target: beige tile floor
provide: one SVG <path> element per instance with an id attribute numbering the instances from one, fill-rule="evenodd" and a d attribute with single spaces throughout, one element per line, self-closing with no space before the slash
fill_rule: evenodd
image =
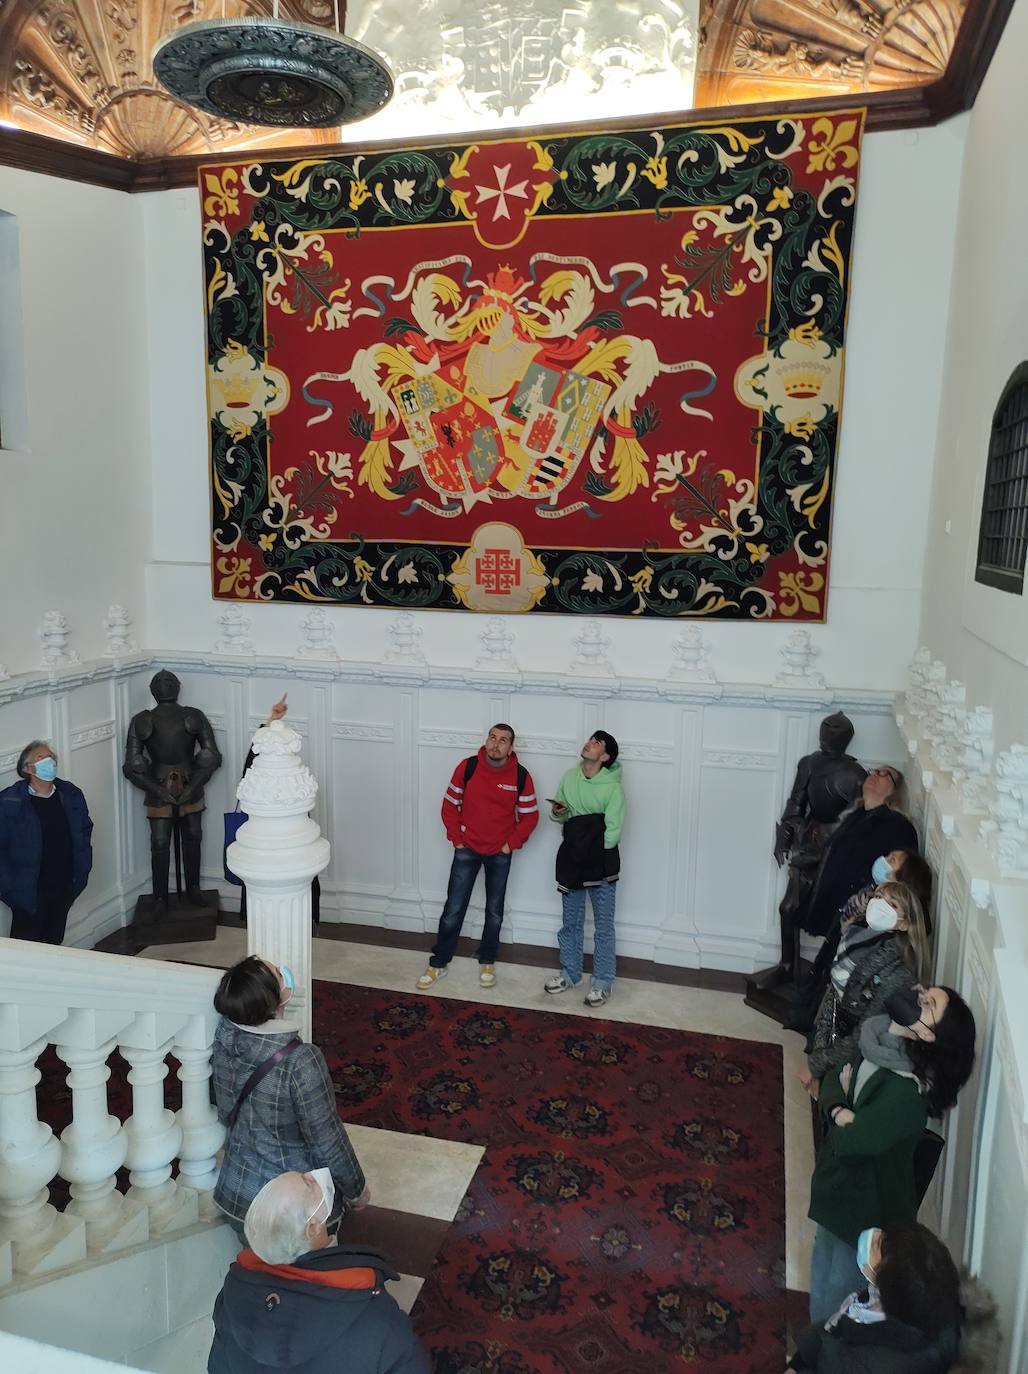
<path id="1" fill-rule="evenodd" d="M 586 1014 L 576 992 L 553 998 L 542 990 L 547 971 L 523 965 L 499 964 L 497 986 L 488 992 L 479 987 L 476 962 L 458 957 L 450 966 L 449 975 L 424 995 L 568 1014 L 585 1014 L 611 1021 L 631 1022 L 758 1041 L 782 1046 L 784 1055 L 786 1183 L 786 1283 L 792 1289 L 807 1290 L 813 1227 L 806 1214 L 814 1158 L 808 1097 L 797 1080 L 802 1060 L 802 1039 L 745 1006 L 741 995 L 619 978 L 610 1002 Z M 381 1205 L 446 1218 L 452 1214 L 477 1161 L 434 1153 L 431 1169 L 420 1157 L 414 1166 L 407 1139 L 390 1132 L 369 1132 L 359 1153 L 370 1178 L 378 1180 L 375 1200 Z M 314 971 L 317 978 L 410 993 L 427 960 L 422 952 L 328 940 L 314 940 Z M 246 954 L 246 931 L 222 928 L 215 942 L 148 948 L 145 957 L 188 961 L 225 968 Z M 385 1203 L 383 1195 L 407 1200 Z"/>

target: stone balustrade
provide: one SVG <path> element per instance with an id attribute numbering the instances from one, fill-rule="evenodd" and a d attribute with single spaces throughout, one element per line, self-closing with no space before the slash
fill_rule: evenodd
<path id="1" fill-rule="evenodd" d="M 211 1048 L 217 1017 L 213 1007 L 218 971 L 0 939 L 0 1284 L 34 1277 L 180 1229 L 214 1213 L 210 1195 L 216 1176 L 215 1158 L 225 1136 L 210 1100 Z M 38 1118 L 36 1091 L 41 1076 L 36 1062 L 50 1044 L 67 1067 L 73 1117 L 59 1138 Z M 108 1100 L 109 1060 L 117 1049 L 128 1063 L 133 1109 L 125 1122 L 110 1112 Z M 179 1062 L 182 1109 L 172 1113 L 163 1102 L 169 1055 Z M 50 1202 L 49 1185 L 58 1174 L 70 1184 L 71 1200 L 62 1214 Z M 116 1174 L 127 1165 L 131 1185 L 124 1195 L 116 1187 Z"/>
<path id="2" fill-rule="evenodd" d="M 218 1018 L 212 1003 L 220 971 L 0 939 L 0 1287 L 164 1236 L 218 1214 L 211 1195 L 217 1176 L 217 1155 L 225 1139 L 210 1094 L 212 1042 Z M 301 758 L 301 737 L 278 721 L 253 736 L 255 761 L 239 786 L 239 799 L 249 816 L 229 854 L 231 866 L 248 884 L 248 950 L 294 970 L 295 993 L 283 1013 L 308 1040 L 311 1033 L 311 881 L 329 863 L 330 847 L 308 814 L 316 802 L 317 783 Z M 67 1067 L 73 1118 L 58 1139 L 38 1115 L 36 1090 L 41 1076 L 36 1062 L 50 1045 Z M 124 1122 L 111 1112 L 108 1099 L 109 1061 L 116 1049 L 129 1066 L 132 1111 Z M 182 1107 L 173 1113 L 164 1102 L 170 1057 L 177 1065 Z M 50 1202 L 49 1185 L 58 1175 L 70 1184 L 71 1201 L 62 1214 Z M 127 1167 L 130 1185 L 124 1194 L 117 1189 L 117 1172 Z"/>

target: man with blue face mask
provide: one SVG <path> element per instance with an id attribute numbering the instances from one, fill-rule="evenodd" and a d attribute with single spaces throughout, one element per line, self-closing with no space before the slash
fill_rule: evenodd
<path id="1" fill-rule="evenodd" d="M 0 793 L 0 900 L 12 908 L 11 937 L 58 945 L 63 942 L 69 910 L 86 885 L 92 865 L 91 833 L 93 826 L 83 794 L 75 785 L 57 777 L 57 757 L 49 744 L 36 739 L 23 749 L 15 767 L 20 780 Z"/>
<path id="2" fill-rule="evenodd" d="M 333 1211 L 334 1184 L 327 1167 L 303 1172 L 286 1172 L 265 1184 L 249 1206 L 244 1223 L 247 1246 L 231 1266 L 213 1312 L 215 1335 L 207 1366 L 208 1374 L 268 1374 L 277 1369 L 311 1374 L 428 1374 L 428 1362 L 407 1318 L 385 1286 L 400 1277 L 378 1252 L 360 1244 L 334 1244 L 325 1224 Z"/>

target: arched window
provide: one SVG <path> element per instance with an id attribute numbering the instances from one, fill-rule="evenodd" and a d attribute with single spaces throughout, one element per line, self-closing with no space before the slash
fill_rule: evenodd
<path id="1" fill-rule="evenodd" d="M 1018 594 L 1023 592 L 1028 532 L 1028 365 L 1027 361 L 1014 370 L 995 409 L 991 430 L 982 506 L 976 572 L 976 582 Z"/>

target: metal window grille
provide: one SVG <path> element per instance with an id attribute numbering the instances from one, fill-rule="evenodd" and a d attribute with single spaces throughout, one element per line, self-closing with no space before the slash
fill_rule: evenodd
<path id="1" fill-rule="evenodd" d="M 1020 594 L 1023 590 L 1028 534 L 1028 362 L 1015 369 L 1003 392 L 993 418 L 983 496 L 976 573 L 976 581 L 995 588 Z"/>

